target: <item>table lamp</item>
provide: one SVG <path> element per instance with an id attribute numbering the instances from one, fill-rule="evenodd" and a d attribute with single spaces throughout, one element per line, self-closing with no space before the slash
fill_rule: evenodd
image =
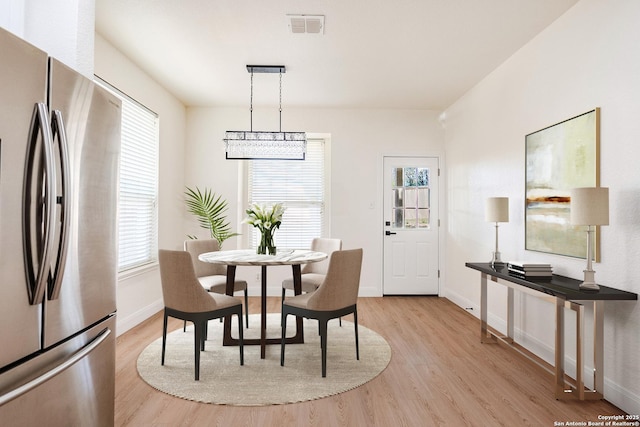
<path id="1" fill-rule="evenodd" d="M 499 222 L 509 222 L 509 214 L 508 197 L 491 197 L 487 199 L 485 207 L 485 220 L 489 222 L 495 222 L 495 250 L 493 253 L 491 264 L 492 267 L 501 267 L 505 264 L 501 261 L 501 256 L 498 247 L 498 230 Z"/>
<path id="2" fill-rule="evenodd" d="M 609 225 L 609 189 L 601 187 L 589 187 L 585 188 L 576 188 L 571 191 L 570 222 L 574 225 L 587 225 L 587 267 L 584 271 L 584 282 L 580 285 L 580 289 L 599 290 L 599 286 L 595 282 L 594 278 L 595 272 L 592 268 L 592 252 L 593 248 L 592 243 L 593 227 L 597 225 Z"/>

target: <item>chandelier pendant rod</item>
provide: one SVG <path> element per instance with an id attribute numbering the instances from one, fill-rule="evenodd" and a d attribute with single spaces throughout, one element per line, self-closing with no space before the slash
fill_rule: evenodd
<path id="1" fill-rule="evenodd" d="M 253 78 L 254 74 L 253 69 L 251 69 L 250 78 L 250 87 L 251 85 L 250 94 L 250 129 L 251 133 L 253 131 L 252 126 L 253 103 Z"/>
<path id="2" fill-rule="evenodd" d="M 279 74 L 279 131 L 282 132 L 282 69 L 280 69 Z"/>

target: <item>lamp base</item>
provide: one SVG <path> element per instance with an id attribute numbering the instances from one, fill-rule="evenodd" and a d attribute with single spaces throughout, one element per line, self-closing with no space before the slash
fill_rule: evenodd
<path id="1" fill-rule="evenodd" d="M 595 277 L 595 271 L 593 270 L 583 270 L 584 274 L 584 281 L 579 286 L 580 289 L 587 290 L 598 290 L 600 289 L 594 279 Z"/>
<path id="2" fill-rule="evenodd" d="M 499 251 L 495 251 L 491 253 L 493 256 L 490 264 L 492 268 L 504 267 L 505 263 L 501 260 L 501 255 Z"/>

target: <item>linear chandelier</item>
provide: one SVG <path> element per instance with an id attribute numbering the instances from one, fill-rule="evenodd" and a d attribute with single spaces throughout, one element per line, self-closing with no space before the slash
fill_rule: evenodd
<path id="1" fill-rule="evenodd" d="M 250 131 L 226 131 L 224 140 L 226 159 L 247 160 L 304 160 L 306 152 L 306 132 L 282 132 L 282 75 L 286 70 L 284 65 L 246 65 L 247 69 L 251 76 Z M 252 126 L 253 102 L 253 73 L 279 73 L 280 82 L 279 107 L 280 123 L 278 132 L 268 131 L 253 131 Z"/>

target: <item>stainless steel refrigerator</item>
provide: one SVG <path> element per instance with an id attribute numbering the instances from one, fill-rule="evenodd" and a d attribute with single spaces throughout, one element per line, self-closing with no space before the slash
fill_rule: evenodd
<path id="1" fill-rule="evenodd" d="M 120 139 L 120 101 L 95 84 L 21 39 L 0 28 L 0 426 L 110 426 L 114 423 L 116 236 L 117 185 Z"/>

